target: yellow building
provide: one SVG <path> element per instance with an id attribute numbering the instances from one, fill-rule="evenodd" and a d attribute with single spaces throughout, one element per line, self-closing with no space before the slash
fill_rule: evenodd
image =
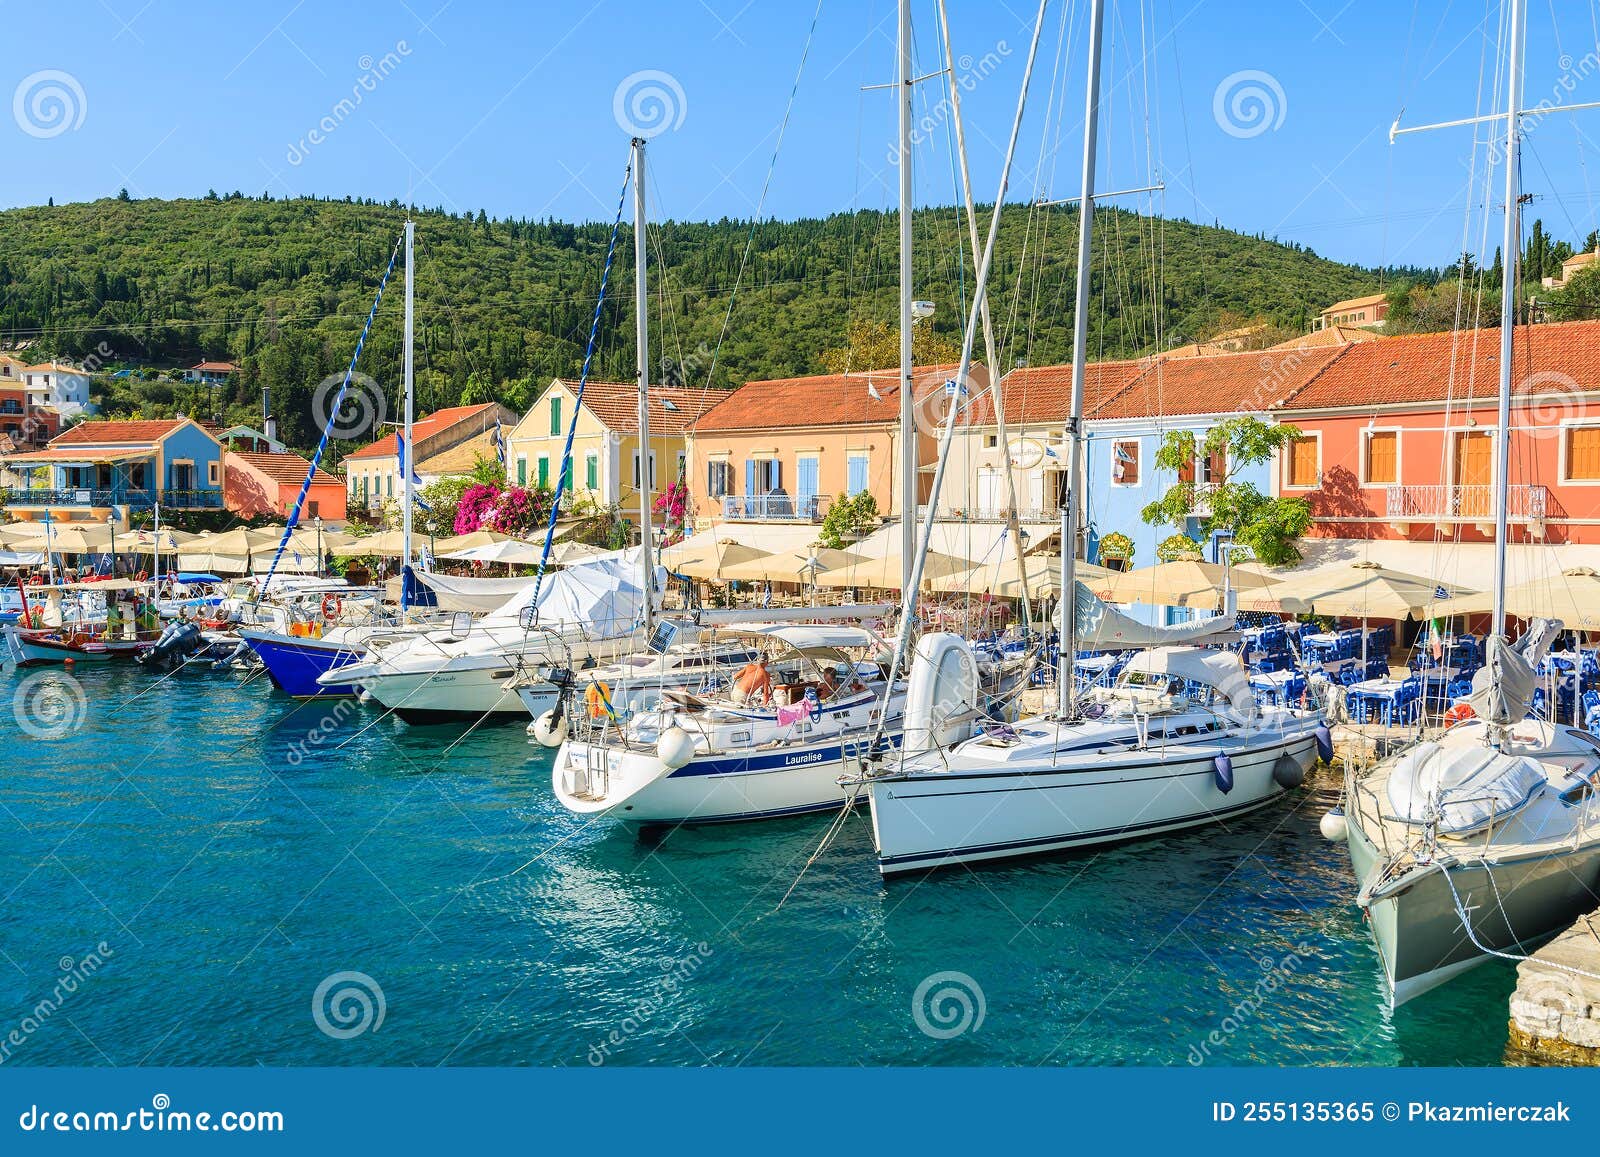
<path id="1" fill-rule="evenodd" d="M 648 480 L 641 480 L 638 429 L 638 390 L 634 383 L 587 382 L 581 408 L 577 408 L 577 383 L 556 379 L 507 437 L 507 470 L 510 481 L 522 485 L 554 488 L 569 426 L 576 408 L 578 415 L 572 450 L 572 470 L 567 491 L 576 499 L 587 497 L 600 505 L 637 506 L 641 484 L 656 495 L 683 476 L 686 466 L 686 430 L 727 392 L 713 389 L 652 386 L 649 392 L 650 455 Z"/>

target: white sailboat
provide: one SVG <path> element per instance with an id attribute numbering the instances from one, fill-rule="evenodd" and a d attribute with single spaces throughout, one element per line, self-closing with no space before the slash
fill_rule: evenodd
<path id="1" fill-rule="evenodd" d="M 1532 702 L 1535 664 L 1562 624 L 1536 619 L 1514 648 L 1506 640 L 1506 561 L 1516 287 L 1519 255 L 1520 93 L 1524 30 L 1521 0 L 1513 0 L 1509 13 L 1505 133 L 1505 266 L 1501 334 L 1495 511 L 1494 609 L 1485 666 L 1475 678 L 1471 702 L 1478 718 L 1380 763 L 1367 775 L 1347 779 L 1344 807 L 1324 819 L 1324 832 L 1347 840 L 1361 906 L 1376 944 L 1392 1004 L 1398 1005 L 1493 957 L 1518 959 L 1600 902 L 1600 742 L 1582 730 L 1526 718 Z"/>
<path id="2" fill-rule="evenodd" d="M 1222 635 L 1232 627 L 1232 615 L 1179 628 L 1146 628 L 1109 609 L 1074 580 L 1077 507 L 1082 495 L 1082 424 L 1103 4 L 1095 0 L 1091 10 L 1069 442 L 1071 485 L 1062 527 L 1064 604 L 1057 713 L 974 734 L 975 705 L 975 660 L 965 642 L 953 635 L 926 636 L 918 646 L 911 674 L 903 751 L 879 761 L 860 781 L 870 800 L 880 871 L 892 873 L 1087 846 L 1212 823 L 1260 807 L 1298 783 L 1330 740 L 1320 717 L 1288 708 L 1257 708 L 1237 655 L 1169 645 L 1134 658 L 1116 687 L 1097 692 L 1077 711 L 1072 702 L 1072 662 L 1079 643 L 1109 648 L 1188 643 Z M 929 510 L 937 504 L 953 421 L 947 421 Z M 918 575 L 906 587 L 902 623 L 915 620 Z M 974 318 L 969 323 L 962 364 L 970 362 Z M 989 257 L 986 251 L 976 292 L 981 295 Z M 967 737 L 945 750 L 950 731 Z"/>

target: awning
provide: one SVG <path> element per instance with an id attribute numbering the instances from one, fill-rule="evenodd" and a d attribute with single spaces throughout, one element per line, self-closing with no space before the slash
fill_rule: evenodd
<path id="1" fill-rule="evenodd" d="M 8 455 L 0 455 L 0 460 L 11 466 L 80 465 L 114 464 L 132 461 L 147 461 L 153 459 L 157 452 L 154 448 L 139 450 L 98 451 L 94 450 L 74 451 L 63 448 L 58 448 Z"/>

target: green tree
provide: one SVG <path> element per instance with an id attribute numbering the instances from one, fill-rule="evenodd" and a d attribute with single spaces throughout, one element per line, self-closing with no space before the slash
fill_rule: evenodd
<path id="1" fill-rule="evenodd" d="M 818 540 L 824 548 L 843 549 L 879 526 L 878 507 L 875 499 L 869 491 L 863 490 L 853 497 L 841 494 L 836 497 L 822 523 L 819 531 Z"/>
<path id="2" fill-rule="evenodd" d="M 1205 537 L 1218 530 L 1231 532 L 1236 542 L 1251 547 L 1258 559 L 1274 566 L 1296 561 L 1301 556 L 1294 544 L 1310 527 L 1310 503 L 1303 498 L 1275 498 L 1264 494 L 1251 482 L 1234 480 L 1240 469 L 1270 461 L 1300 437 L 1300 430 L 1293 425 L 1268 423 L 1251 416 L 1239 416 L 1223 421 L 1206 432 L 1202 439 L 1189 430 L 1171 431 L 1164 438 L 1155 458 L 1157 467 L 1175 472 L 1180 479 L 1158 500 L 1147 505 L 1140 514 L 1146 524 L 1182 526 L 1188 519 L 1197 518 Z M 1197 458 L 1213 461 L 1213 481 L 1202 489 L 1191 479 Z"/>
<path id="3" fill-rule="evenodd" d="M 824 350 L 820 357 L 823 368 L 832 373 L 886 369 L 899 366 L 900 356 L 899 328 L 875 319 L 860 319 L 850 325 L 845 346 Z M 959 363 L 961 350 L 958 344 L 928 328 L 928 321 L 915 326 L 913 332 L 913 362 L 919 366 Z"/>

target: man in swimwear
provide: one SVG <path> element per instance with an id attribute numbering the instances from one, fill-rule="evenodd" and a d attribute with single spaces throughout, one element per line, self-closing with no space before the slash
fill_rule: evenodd
<path id="1" fill-rule="evenodd" d="M 771 703 L 772 683 L 765 656 L 760 656 L 740 670 L 735 676 L 733 682 L 733 700 L 741 704 L 754 702 L 759 693 L 761 704 Z"/>

